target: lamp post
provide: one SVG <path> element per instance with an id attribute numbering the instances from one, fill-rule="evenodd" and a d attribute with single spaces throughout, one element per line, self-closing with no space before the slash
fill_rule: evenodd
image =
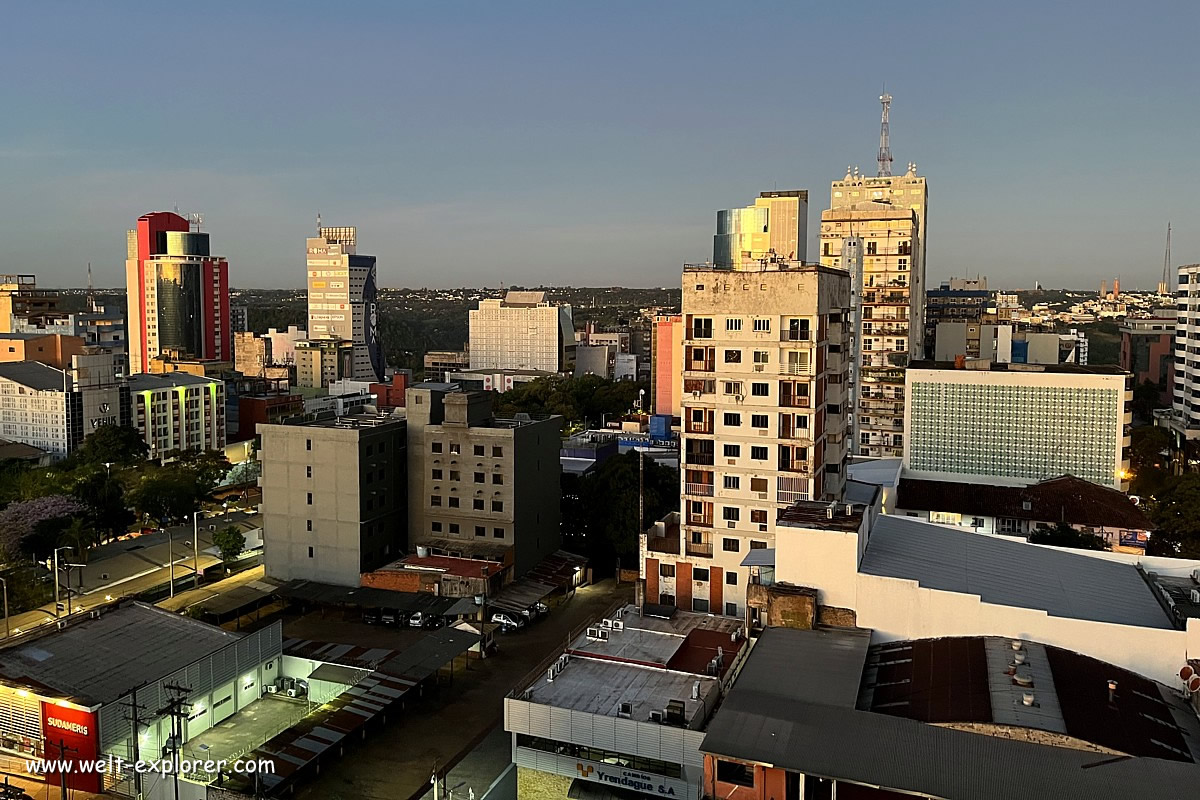
<path id="1" fill-rule="evenodd" d="M 173 535 L 169 527 L 166 526 L 166 522 L 164 519 L 163 524 L 163 530 L 167 535 L 169 548 L 168 567 L 169 597 L 173 599 L 175 590 L 174 581 Z"/>
<path id="2" fill-rule="evenodd" d="M 53 552 L 54 589 L 55 611 L 55 618 L 59 616 L 60 597 L 59 588 L 60 590 L 59 579 L 59 560 L 58 555 L 60 551 L 71 549 L 69 545 L 56 548 Z M 68 608 L 68 614 L 70 613 Z"/>
<path id="3" fill-rule="evenodd" d="M 196 511 L 193 515 L 194 528 L 193 533 L 193 562 L 194 576 L 193 589 L 199 589 L 199 578 L 198 541 L 198 518 L 201 511 Z"/>
<path id="4" fill-rule="evenodd" d="M 3 587 L 3 599 L 5 623 L 5 639 L 9 638 L 11 635 L 8 603 L 7 584 L 7 579 L 0 577 L 0 583 Z"/>

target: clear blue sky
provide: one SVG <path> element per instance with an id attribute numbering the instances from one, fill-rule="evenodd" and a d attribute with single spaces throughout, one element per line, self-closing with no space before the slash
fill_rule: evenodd
<path id="1" fill-rule="evenodd" d="M 515 284 L 677 285 L 680 263 L 709 257 L 716 209 L 747 204 L 762 188 L 808 188 L 814 232 L 830 186 L 852 162 L 874 174 L 881 84 L 893 94 L 892 147 L 897 169 L 913 159 L 930 181 L 928 280 L 980 272 L 998 286 L 1094 286 L 1120 272 L 1125 286 L 1153 287 L 1161 271 L 1165 224 L 1174 220 L 1174 263 L 1200 262 L 1200 122 L 1195 55 L 1200 6 L 1024 3 L 584 2 L 13 3 L 5 8 L 5 46 L 0 51 L 0 272 L 34 272 L 45 285 L 80 285 L 89 259 L 101 286 L 123 284 L 124 232 L 142 212 L 174 208 L 204 213 L 215 251 L 229 257 L 234 286 L 302 286 L 304 242 L 320 209 L 327 224 L 359 226 L 360 250 L 377 255 L 384 287 Z"/>

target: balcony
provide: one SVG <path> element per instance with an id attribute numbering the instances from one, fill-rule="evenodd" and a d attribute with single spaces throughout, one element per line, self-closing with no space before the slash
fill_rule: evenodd
<path id="1" fill-rule="evenodd" d="M 686 370 L 693 372 L 714 372 L 715 368 L 715 359 L 700 359 L 687 362 Z"/>
<path id="2" fill-rule="evenodd" d="M 811 471 L 811 465 L 806 462 L 795 461 L 797 462 L 781 462 L 779 466 L 780 471 L 799 474 L 809 474 Z"/>
<path id="3" fill-rule="evenodd" d="M 699 542 L 688 541 L 685 545 L 685 555 L 708 558 L 713 558 L 713 545 L 711 541 Z"/>
<path id="4" fill-rule="evenodd" d="M 696 396 L 704 394 L 714 394 L 716 389 L 715 380 L 695 379 L 684 379 L 684 392 L 692 394 Z"/>
<path id="5" fill-rule="evenodd" d="M 685 483 L 685 494 L 692 496 L 701 496 L 710 497 L 714 495 L 714 484 L 708 483 L 690 483 Z"/>
<path id="6" fill-rule="evenodd" d="M 713 517 L 711 514 L 705 515 L 695 515 L 689 514 L 686 520 L 688 526 L 696 527 L 713 528 Z"/>
<path id="7" fill-rule="evenodd" d="M 780 342 L 812 342 L 811 331 L 806 329 L 798 330 L 789 330 L 780 331 Z"/>
<path id="8" fill-rule="evenodd" d="M 710 466 L 714 465 L 714 453 L 692 452 L 685 453 L 685 463 L 691 465 Z"/>
<path id="9" fill-rule="evenodd" d="M 678 535 L 675 536 L 656 536 L 647 538 L 647 551 L 652 552 L 679 555 L 680 551 L 680 539 Z"/>
<path id="10" fill-rule="evenodd" d="M 811 376 L 814 372 L 811 360 L 809 363 L 784 363 L 780 365 L 778 374 L 783 375 L 788 375 Z"/>
<path id="11" fill-rule="evenodd" d="M 714 425 L 712 419 L 701 422 L 689 421 L 686 428 L 686 433 L 691 434 L 705 434 L 710 435 L 714 433 Z"/>
<path id="12" fill-rule="evenodd" d="M 801 408 L 809 408 L 811 405 L 810 397 L 806 396 L 802 396 L 782 395 L 780 399 L 780 404 L 782 407 Z"/>

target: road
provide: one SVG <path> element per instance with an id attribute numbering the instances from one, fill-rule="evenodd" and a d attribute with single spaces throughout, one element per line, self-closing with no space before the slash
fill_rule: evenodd
<path id="1" fill-rule="evenodd" d="M 61 567 L 62 602 L 66 603 L 65 590 L 69 580 L 71 612 L 77 613 L 105 603 L 116 597 L 139 594 L 167 585 L 170 573 L 178 581 L 193 574 L 193 526 L 181 524 L 160 532 L 107 543 L 89 551 L 87 564 L 67 570 Z M 198 541 L 200 553 L 199 564 L 201 571 L 221 562 L 218 555 L 205 553 L 213 544 L 213 532 L 228 525 L 244 522 L 253 517 L 253 513 L 236 509 L 201 519 Z M 51 603 L 38 609 L 13 616 L 8 622 L 13 635 L 55 621 L 55 606 Z M 174 567 L 168 572 L 169 562 Z"/>

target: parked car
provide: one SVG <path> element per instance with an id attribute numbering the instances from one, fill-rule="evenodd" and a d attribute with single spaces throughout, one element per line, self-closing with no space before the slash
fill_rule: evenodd
<path id="1" fill-rule="evenodd" d="M 411 614 L 407 619 L 408 626 L 419 628 L 432 627 L 434 616 L 422 611 L 418 611 Z"/>
<path id="2" fill-rule="evenodd" d="M 384 625 L 397 625 L 400 618 L 395 609 L 383 609 L 381 615 L 381 620 Z"/>
<path id="3" fill-rule="evenodd" d="M 514 630 L 525 626 L 525 620 L 521 616 L 504 612 L 495 612 L 491 618 L 491 622 L 501 625 L 505 631 Z"/>
<path id="4" fill-rule="evenodd" d="M 377 624 L 381 622 L 381 617 L 379 609 L 364 609 L 362 613 L 362 621 L 366 624 Z"/>

